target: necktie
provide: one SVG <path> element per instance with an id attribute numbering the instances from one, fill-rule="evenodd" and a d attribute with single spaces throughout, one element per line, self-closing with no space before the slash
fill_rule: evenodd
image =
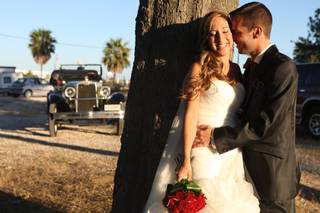
<path id="1" fill-rule="evenodd" d="M 250 63 L 250 71 L 252 71 L 256 68 L 257 64 L 257 63 L 251 60 Z"/>
<path id="2" fill-rule="evenodd" d="M 247 70 L 247 69 L 250 70 L 254 70 L 257 65 L 257 63 L 253 60 L 250 58 L 248 58 L 243 67 Z"/>

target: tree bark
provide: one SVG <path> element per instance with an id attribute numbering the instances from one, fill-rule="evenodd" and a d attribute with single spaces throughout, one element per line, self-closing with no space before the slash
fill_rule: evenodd
<path id="1" fill-rule="evenodd" d="M 121 139 L 121 148 L 114 183 L 113 201 L 112 212 L 117 213 L 138 213 L 142 211 L 152 185 L 153 180 L 166 140 L 173 118 L 177 109 L 182 82 L 185 76 L 194 60 L 199 22 L 200 18 L 212 10 L 230 11 L 236 8 L 239 2 L 238 0 L 140 0 L 136 22 L 136 35 L 135 56 L 126 110 L 124 130 Z"/>

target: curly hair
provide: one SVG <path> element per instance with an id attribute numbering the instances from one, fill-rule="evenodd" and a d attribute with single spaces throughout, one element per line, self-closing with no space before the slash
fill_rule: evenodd
<path id="1" fill-rule="evenodd" d="M 190 74 L 187 77 L 182 90 L 182 95 L 180 96 L 182 99 L 191 100 L 195 98 L 199 95 L 201 91 L 207 90 L 211 86 L 213 78 L 226 81 L 232 85 L 236 83 L 228 77 L 223 74 L 222 70 L 224 65 L 220 58 L 213 52 L 209 44 L 208 39 L 212 22 L 216 17 L 221 17 L 228 21 L 229 27 L 231 26 L 231 20 L 227 14 L 219 11 L 213 11 L 204 16 L 201 21 L 199 30 L 198 43 L 199 48 L 198 53 L 196 60 L 201 66 L 201 72 L 196 76 L 191 77 Z M 233 55 L 233 49 L 230 54 L 231 59 Z"/>

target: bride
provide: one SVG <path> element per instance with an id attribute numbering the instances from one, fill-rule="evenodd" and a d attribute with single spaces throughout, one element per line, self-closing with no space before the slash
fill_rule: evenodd
<path id="1" fill-rule="evenodd" d="M 241 74 L 239 66 L 230 61 L 233 50 L 233 41 L 230 29 L 230 22 L 226 14 L 219 12 L 211 12 L 202 19 L 199 36 L 200 52 L 197 61 L 193 64 L 184 84 L 182 95 L 182 101 L 172 125 L 166 145 L 156 172 L 151 191 L 144 209 L 145 213 L 163 213 L 167 211 L 161 203 L 165 195 L 167 184 L 172 183 L 176 180 L 186 179 L 193 180 L 200 186 L 207 199 L 205 208 L 199 212 L 204 213 L 233 213 L 237 212 L 256 213 L 260 212 L 258 200 L 255 196 L 252 184 L 246 181 L 241 150 L 235 149 L 220 155 L 210 147 L 191 148 L 196 134 L 197 124 L 206 124 L 212 127 L 230 126 L 235 127 L 237 119 L 236 114 L 244 98 L 245 92 L 241 80 Z"/>

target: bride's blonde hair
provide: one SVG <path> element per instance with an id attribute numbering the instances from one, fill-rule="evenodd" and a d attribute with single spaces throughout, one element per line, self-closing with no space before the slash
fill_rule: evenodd
<path id="1" fill-rule="evenodd" d="M 204 16 L 201 21 L 199 31 L 198 39 L 199 53 L 196 60 L 201 66 L 201 71 L 197 76 L 191 77 L 189 73 L 184 84 L 181 97 L 182 99 L 191 100 L 199 95 L 201 91 L 208 90 L 214 78 L 226 81 L 233 85 L 235 82 L 230 79 L 222 73 L 223 63 L 219 57 L 215 53 L 210 46 L 209 41 L 209 37 L 211 25 L 215 18 L 220 17 L 224 18 L 228 23 L 230 29 L 231 23 L 229 16 L 225 13 L 218 11 L 213 11 Z M 233 56 L 233 50 L 230 50 L 230 60 Z"/>

